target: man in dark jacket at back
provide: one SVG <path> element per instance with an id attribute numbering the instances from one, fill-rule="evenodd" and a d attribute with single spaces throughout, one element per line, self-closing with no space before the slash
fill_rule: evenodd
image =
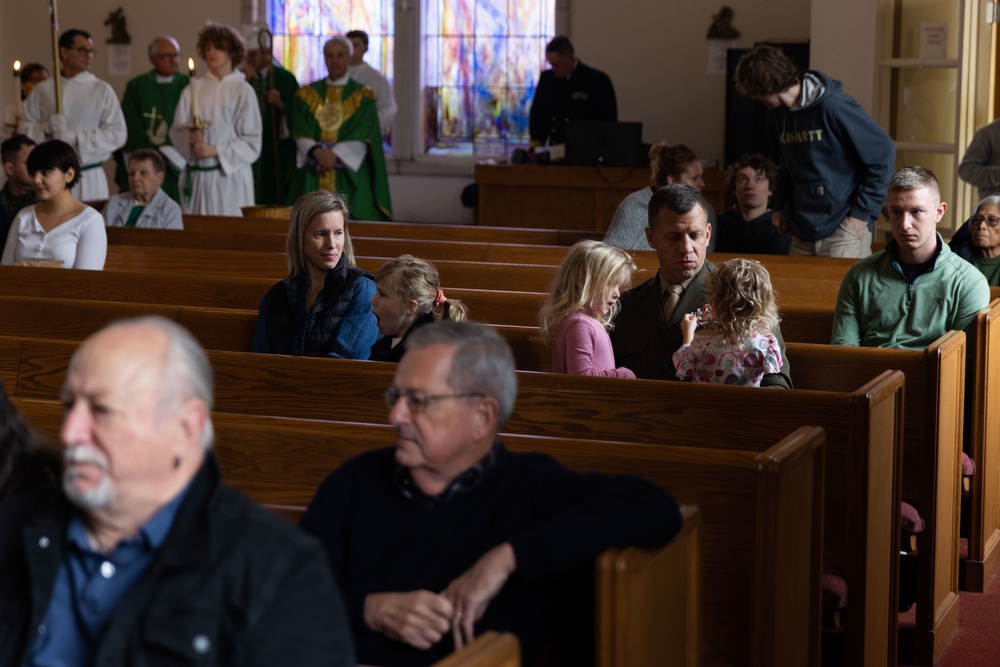
<path id="1" fill-rule="evenodd" d="M 541 73 L 530 110 L 529 129 L 532 146 L 566 143 L 566 122 L 581 121 L 605 121 L 614 122 L 618 119 L 615 93 L 611 80 L 605 73 L 584 64 L 576 57 L 573 45 L 566 36 L 557 36 L 547 44 L 545 56 L 551 68 Z"/>
<path id="2" fill-rule="evenodd" d="M 178 325 L 159 317 L 113 324 L 84 343 L 71 360 L 62 394 L 65 417 L 62 429 L 66 464 L 63 485 L 8 498 L 0 508 L 0 667 L 182 664 L 264 666 L 283 665 L 354 666 L 352 644 L 341 602 L 318 543 L 223 485 L 211 448 L 213 385 L 210 365 L 196 340 Z"/>
<path id="3" fill-rule="evenodd" d="M 800 74 L 798 68 L 780 49 L 766 45 L 759 45 L 741 57 L 734 74 L 734 84 L 740 94 L 758 101 L 769 109 L 767 120 L 772 157 L 780 162 L 772 195 L 773 222 L 781 232 L 792 231 L 791 254 L 862 258 L 871 254 L 872 231 L 880 213 L 887 185 L 895 166 L 895 148 L 891 139 L 854 99 L 842 91 L 841 83 L 818 71 L 806 70 Z"/>

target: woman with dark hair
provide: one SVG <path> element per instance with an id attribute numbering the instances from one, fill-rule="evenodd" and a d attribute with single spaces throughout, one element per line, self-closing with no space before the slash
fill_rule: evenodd
<path id="1" fill-rule="evenodd" d="M 38 145 L 29 154 L 26 166 L 39 202 L 20 211 L 12 223 L 6 241 L 0 265 L 32 264 L 70 268 L 100 270 L 104 267 L 107 249 L 107 239 L 103 219 L 99 212 L 76 199 L 70 190 L 80 179 L 80 167 L 76 151 L 68 144 L 59 140 L 51 140 Z"/>
<path id="2" fill-rule="evenodd" d="M 346 224 L 349 213 L 344 197 L 324 189 L 300 196 L 292 208 L 286 246 L 289 276 L 269 289 L 261 301 L 252 351 L 277 354 L 332 357 L 366 360 L 379 333 L 371 302 L 375 292 L 375 284 L 370 273 L 356 266 L 353 249 Z"/>
<path id="3" fill-rule="evenodd" d="M 949 245 L 954 252 L 974 265 L 984 274 L 990 286 L 1000 286 L 1000 195 L 991 195 L 980 201 L 974 214 L 953 237 Z"/>
<path id="4" fill-rule="evenodd" d="M 626 250 L 650 249 L 644 232 L 648 224 L 648 204 L 654 191 L 668 184 L 685 184 L 700 191 L 704 190 L 703 170 L 699 158 L 691 148 L 681 144 L 670 145 L 665 141 L 652 146 L 649 153 L 651 173 L 651 186 L 629 194 L 619 206 L 603 240 L 606 244 Z M 715 211 L 708 206 L 708 225 L 715 225 Z M 708 251 L 713 251 L 715 247 L 714 235 L 710 237 Z"/>
<path id="5" fill-rule="evenodd" d="M 229 25 L 207 23 L 198 34 L 197 51 L 208 67 L 207 74 L 193 79 L 180 95 L 170 132 L 171 142 L 188 163 L 180 184 L 183 212 L 192 214 L 242 216 L 241 207 L 255 205 L 252 165 L 260 156 L 262 140 L 262 120 L 256 94 L 239 67 L 245 56 L 246 50 L 242 35 Z M 205 127 L 195 126 L 195 116 Z"/>
<path id="6" fill-rule="evenodd" d="M 17 492 L 46 485 L 59 477 L 59 465 L 54 450 L 44 447 L 39 438 L 25 422 L 11 402 L 4 387 L 0 383 L 0 501 Z"/>

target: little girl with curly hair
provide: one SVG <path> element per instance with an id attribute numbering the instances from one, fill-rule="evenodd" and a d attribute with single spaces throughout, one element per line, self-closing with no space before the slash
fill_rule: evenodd
<path id="1" fill-rule="evenodd" d="M 759 387 L 764 374 L 778 373 L 782 365 L 781 351 L 774 333 L 779 321 L 778 308 L 768 272 L 761 264 L 755 261 L 737 258 L 723 263 L 707 277 L 704 290 L 711 312 L 702 329 L 698 329 L 699 315 L 687 314 L 680 324 L 684 345 L 672 356 L 678 378 L 697 382 L 740 385 Z"/>

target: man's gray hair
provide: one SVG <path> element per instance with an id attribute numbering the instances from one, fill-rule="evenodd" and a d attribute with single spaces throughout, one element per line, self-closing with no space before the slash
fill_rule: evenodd
<path id="1" fill-rule="evenodd" d="M 214 440 L 214 427 L 210 416 L 214 406 L 214 375 L 210 364 L 201 345 L 188 330 L 176 323 L 161 316 L 143 316 L 115 321 L 107 329 L 123 327 L 145 327 L 162 333 L 168 340 L 167 356 L 163 363 L 160 385 L 164 403 L 161 407 L 161 415 L 178 407 L 184 401 L 191 399 L 201 400 L 207 406 L 209 413 L 201 440 L 204 450 L 211 450 Z"/>
<path id="2" fill-rule="evenodd" d="M 149 58 L 152 58 L 156 55 L 157 45 L 160 41 L 167 41 L 171 43 L 179 49 L 179 42 L 174 37 L 167 35 L 162 35 L 154 38 L 148 45 L 147 50 Z"/>
<path id="3" fill-rule="evenodd" d="M 441 322 L 420 327 L 407 338 L 407 351 L 440 344 L 452 345 L 457 348 L 447 380 L 451 388 L 458 393 L 481 393 L 496 400 L 499 407 L 498 429 L 504 426 L 512 411 L 517 392 L 517 381 L 513 356 L 510 347 L 504 338 L 492 327 L 472 322 L 446 320 Z"/>
<path id="4" fill-rule="evenodd" d="M 354 51 L 353 43 L 345 36 L 341 35 L 336 35 L 327 40 L 323 46 L 324 53 L 328 45 L 336 43 L 341 44 L 345 49 L 348 56 L 352 56 Z"/>

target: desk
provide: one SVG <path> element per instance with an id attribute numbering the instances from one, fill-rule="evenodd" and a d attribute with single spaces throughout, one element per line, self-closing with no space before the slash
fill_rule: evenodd
<path id="1" fill-rule="evenodd" d="M 586 230 L 602 232 L 606 231 L 619 204 L 629 194 L 650 185 L 649 167 L 639 168 L 514 165 L 480 165 L 475 166 L 475 182 L 479 186 L 478 225 L 491 226 Z M 706 171 L 704 175 L 706 186 L 704 195 L 717 212 L 723 210 L 725 197 L 725 177 L 722 171 Z"/>

